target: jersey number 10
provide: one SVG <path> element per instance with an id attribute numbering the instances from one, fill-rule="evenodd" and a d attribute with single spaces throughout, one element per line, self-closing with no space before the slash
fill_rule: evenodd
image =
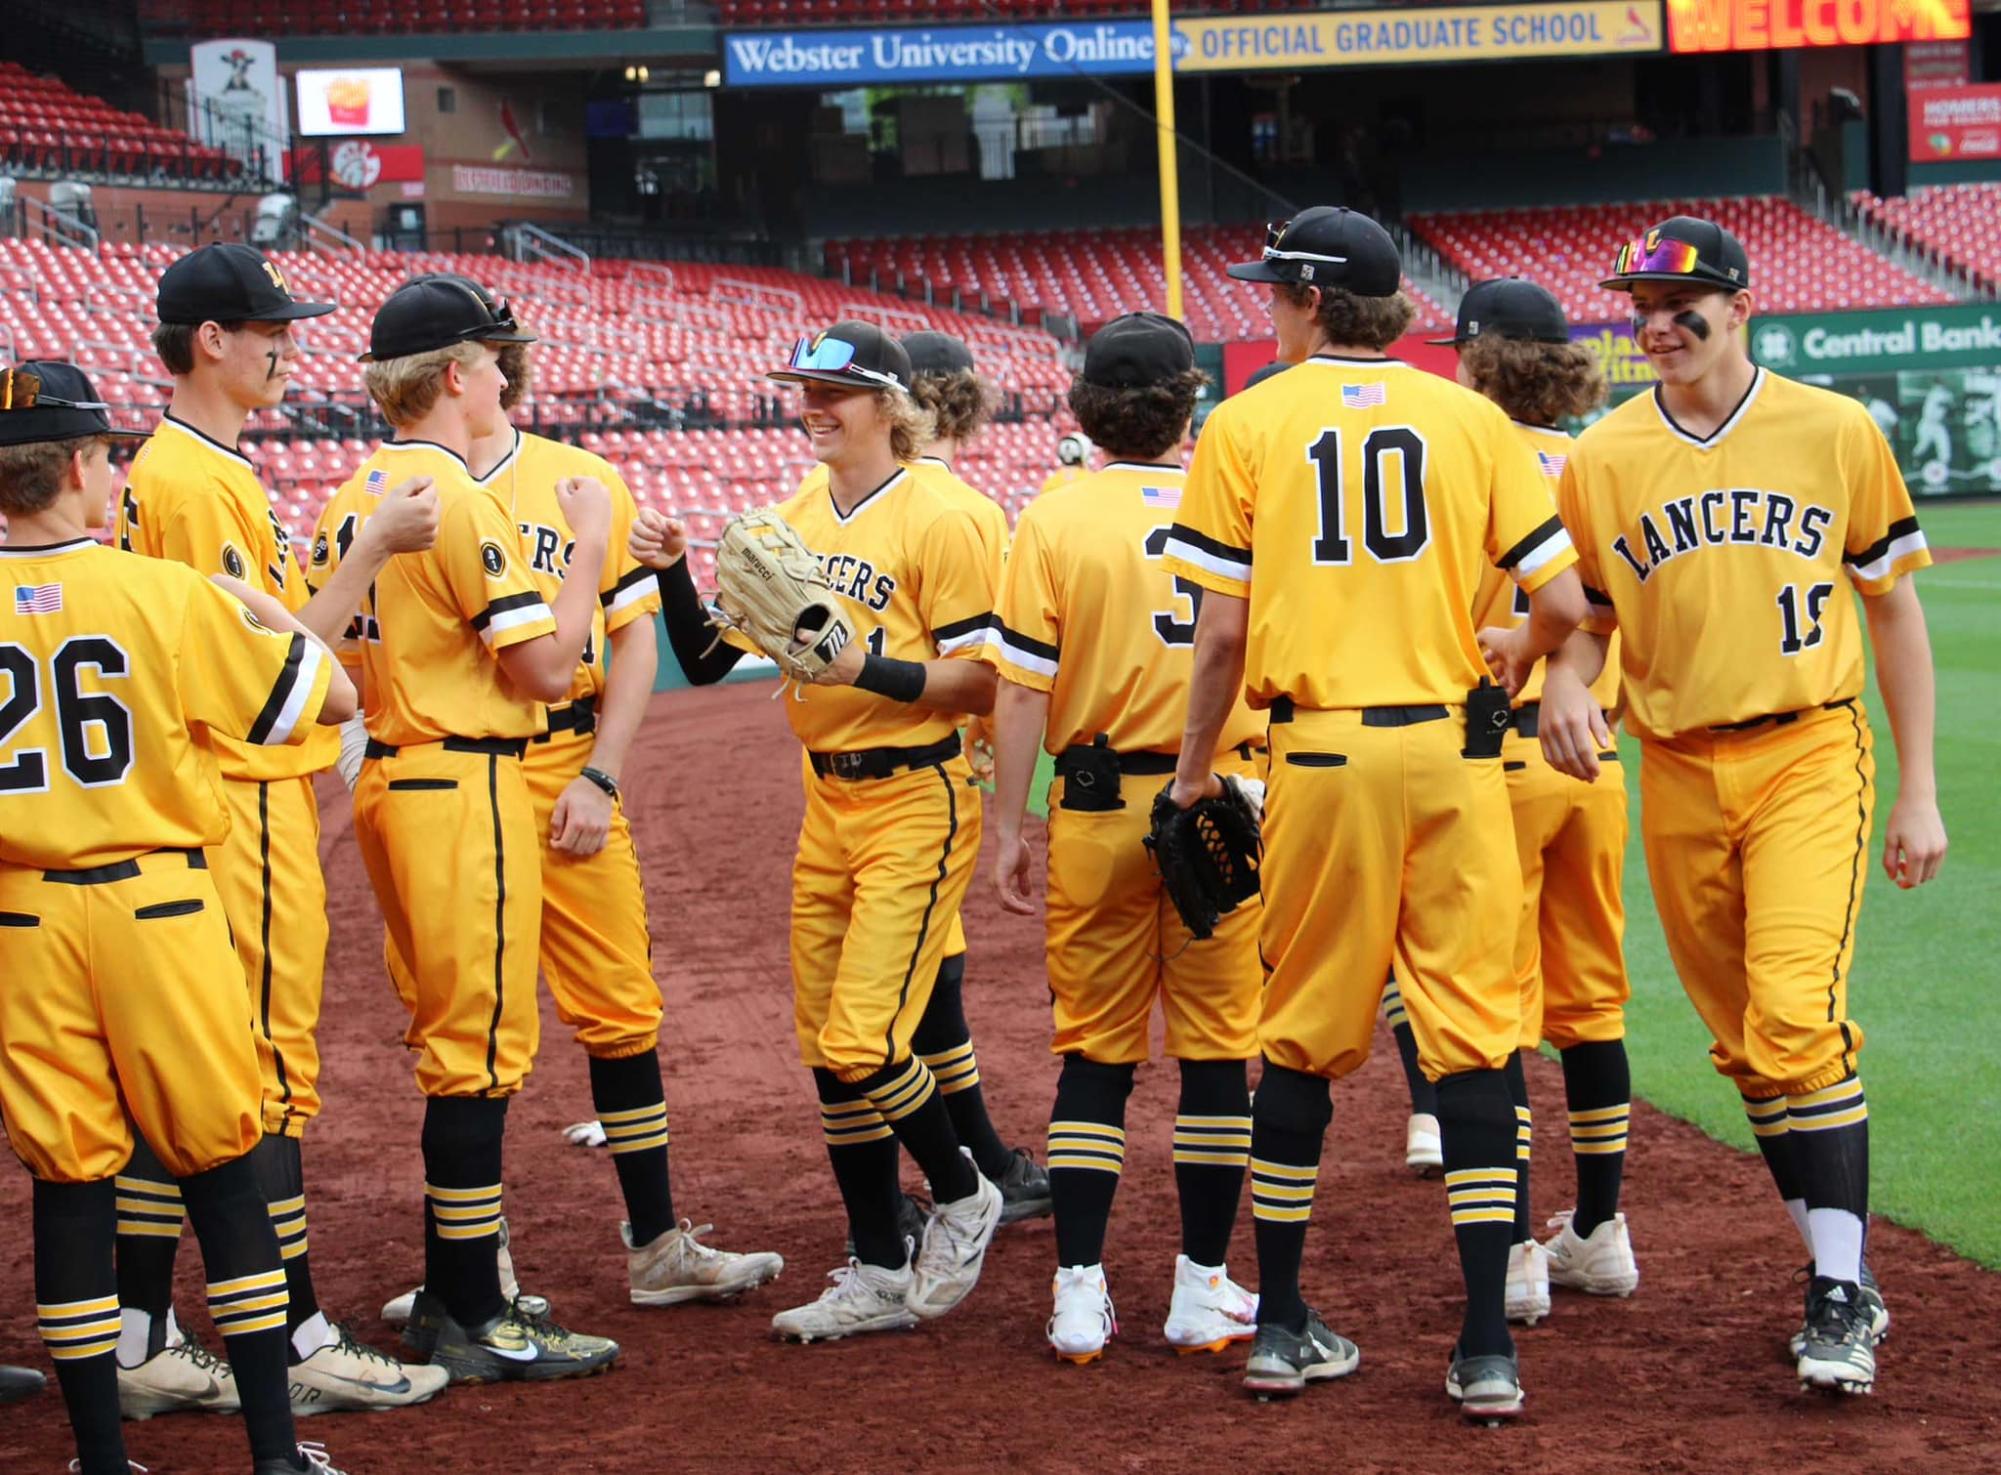
<path id="1" fill-rule="evenodd" d="M 1362 445 L 1364 524 L 1363 545 L 1378 563 L 1412 562 L 1429 542 L 1428 514 L 1424 494 L 1426 443 L 1416 430 L 1407 426 L 1383 426 L 1370 431 Z M 1325 566 L 1348 566 L 1354 563 L 1352 542 L 1347 535 L 1344 504 L 1347 490 L 1340 429 L 1326 428 L 1305 454 L 1317 471 L 1319 499 L 1319 533 L 1313 543 L 1313 562 Z M 1390 512 L 1385 498 L 1401 493 L 1401 532 L 1389 532 Z M 1400 474 L 1393 487 L 1386 463 L 1394 455 Z"/>

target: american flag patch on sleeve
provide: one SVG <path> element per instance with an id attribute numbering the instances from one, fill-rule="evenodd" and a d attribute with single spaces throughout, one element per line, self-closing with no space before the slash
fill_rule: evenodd
<path id="1" fill-rule="evenodd" d="M 1386 402 L 1386 386 L 1380 383 L 1342 386 L 1342 396 L 1344 407 L 1351 409 L 1364 409 L 1384 406 Z"/>
<path id="2" fill-rule="evenodd" d="M 385 493 L 387 476 L 385 471 L 380 469 L 370 470 L 365 480 L 364 488 L 367 493 L 376 496 L 381 496 Z"/>
<path id="3" fill-rule="evenodd" d="M 59 582 L 32 586 L 16 586 L 14 593 L 14 614 L 18 616 L 60 613 L 63 607 L 62 586 Z"/>
<path id="4" fill-rule="evenodd" d="M 1156 486 L 1148 485 L 1141 488 L 1142 500 L 1146 506 L 1173 509 L 1180 507 L 1182 489 L 1178 486 Z"/>
<path id="5" fill-rule="evenodd" d="M 1555 478 L 1560 477 L 1567 463 L 1567 455 L 1538 450 L 1536 453 L 1541 471 L 1546 477 Z"/>

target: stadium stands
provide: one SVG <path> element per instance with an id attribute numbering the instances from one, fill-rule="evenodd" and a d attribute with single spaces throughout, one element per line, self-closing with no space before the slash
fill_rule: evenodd
<path id="1" fill-rule="evenodd" d="M 1627 314 L 1623 298 L 1599 287 L 1618 247 L 1649 223 L 1681 212 L 1716 218 L 1740 237 L 1750 256 L 1759 311 L 1789 313 L 1891 304 L 1928 304 L 1952 302 L 1950 295 L 1870 251 L 1862 244 L 1782 198 L 1752 198 L 1506 210 L 1453 215 L 1412 216 L 1412 230 L 1473 280 L 1520 273 L 1532 276 L 1555 293 L 1574 322 L 1618 321 Z"/>
<path id="2" fill-rule="evenodd" d="M 1069 378 L 1054 338 L 980 317 L 927 309 L 834 282 L 766 268 L 602 262 L 588 279 L 559 267 L 519 265 L 494 257 L 373 253 L 351 258 L 282 253 L 277 258 L 297 296 L 341 303 L 339 311 L 297 329 L 306 351 L 283 410 L 261 413 L 248 428 L 246 448 L 264 476 L 274 509 L 303 541 L 323 504 L 367 450 L 371 431 L 356 364 L 374 308 L 408 275 L 427 270 L 460 270 L 494 287 L 544 340 L 536 352 L 531 414 L 619 464 L 643 505 L 725 515 L 787 495 L 808 461 L 784 392 L 762 380 L 800 333 L 844 317 L 867 317 L 901 333 L 926 326 L 949 330 L 969 340 L 982 366 L 1031 418 L 1025 423 L 997 425 L 970 450 L 964 470 L 1014 508 L 1036 490 L 1053 464 L 1056 413 Z M 109 245 L 94 254 L 27 241 L 0 241 L 0 351 L 17 358 L 70 357 L 89 369 L 123 426 L 150 426 L 166 403 L 170 387 L 149 346 L 157 274 L 178 249 Z M 338 435 L 300 436 L 301 426 Z"/>
<path id="3" fill-rule="evenodd" d="M 1087 328 L 1120 313 L 1161 304 L 1163 271 L 1158 231 L 1146 228 L 1051 233 L 1047 232 L 830 242 L 825 250 L 828 269 L 837 274 L 845 267 L 856 282 L 865 282 L 872 271 L 886 285 L 900 276 L 906 283 L 987 296 L 1076 315 Z M 1226 276 L 1227 263 L 1255 258 L 1263 243 L 1263 226 L 1193 227 L 1183 237 L 1184 316 L 1198 342 L 1269 337 L 1262 293 Z M 1405 287 L 1421 307 L 1417 330 L 1449 329 L 1451 316 L 1410 284 Z"/>
<path id="4" fill-rule="evenodd" d="M 644 27 L 648 21 L 645 0 L 143 0 L 140 16 L 150 30 L 203 35 L 259 35 L 375 33 L 444 33 L 464 31 L 522 31 L 624 29 Z"/>
<path id="5" fill-rule="evenodd" d="M 1990 290 L 2001 289 L 2001 182 L 1944 185 L 1919 189 L 1904 198 L 1886 199 L 1862 192 L 1853 198 L 1865 216 L 1915 248 L 1938 257 L 1949 267 L 1971 274 L 1978 283 Z"/>
<path id="6" fill-rule="evenodd" d="M 241 174 L 241 165 L 222 151 L 197 143 L 181 132 L 155 125 L 139 114 L 120 111 L 101 99 L 77 92 L 55 78 L 34 74 L 13 61 L 0 62 L 0 170 L 27 175 L 81 175 L 144 184 L 197 184 L 227 181 Z"/>

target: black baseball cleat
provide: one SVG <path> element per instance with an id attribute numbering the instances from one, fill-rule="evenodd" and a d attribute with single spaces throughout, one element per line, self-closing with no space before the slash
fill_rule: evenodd
<path id="1" fill-rule="evenodd" d="M 621 1356 L 620 1346 L 610 1339 L 572 1332 L 525 1308 L 518 1297 L 498 1317 L 479 1328 L 463 1328 L 438 1302 L 433 1308 L 425 1304 L 437 1300 L 427 1292 L 419 1294 L 410 1325 L 415 1328 L 424 1317 L 436 1328 L 429 1354 L 431 1364 L 446 1369 L 453 1384 L 553 1380 L 591 1376 L 609 1370 Z"/>
<path id="2" fill-rule="evenodd" d="M 1053 1197 L 1047 1169 L 1036 1162 L 1026 1148 L 1013 1148 L 1008 1167 L 996 1182 L 1002 1193 L 1003 1203 L 1000 1222 L 1003 1226 L 1031 1218 L 1049 1216 L 1053 1211 Z"/>
<path id="3" fill-rule="evenodd" d="M 1262 1400 L 1297 1395 L 1309 1382 L 1334 1379 L 1348 1375 L 1359 1365 L 1360 1355 L 1357 1346 L 1329 1329 L 1315 1311 L 1309 1309 L 1302 1330 L 1295 1332 L 1276 1324 L 1262 1323 L 1258 1326 L 1246 1366 L 1244 1387 Z"/>
<path id="4" fill-rule="evenodd" d="M 1455 1346 L 1445 1383 L 1446 1395 L 1460 1405 L 1461 1416 L 1470 1422 L 1493 1424 L 1518 1417 L 1523 1409 L 1525 1396 L 1520 1385 L 1518 1356 L 1513 1353 L 1463 1357 Z"/>
<path id="5" fill-rule="evenodd" d="M 1817 1276 L 1811 1281 L 1806 1325 L 1796 1368 L 1802 1389 L 1853 1395 L 1872 1393 L 1876 1366 L 1874 1351 L 1876 1340 L 1872 1314 L 1858 1283 L 1837 1281 Z"/>
<path id="6" fill-rule="evenodd" d="M 1872 1348 L 1887 1339 L 1892 1317 L 1871 1269 L 1865 1259 L 1861 1266 L 1858 1303 L 1868 1317 Z M 1787 1360 L 1797 1363 L 1804 1350 L 1813 1303 L 1814 1265 L 1810 1262 L 1795 1274 L 1795 1280 L 1805 1287 L 1805 1308 L 1801 1325 L 1789 1338 L 1787 1346 Z"/>
<path id="7" fill-rule="evenodd" d="M 36 1370 L 14 1366 L 0 1365 L 0 1405 L 12 1404 L 33 1397 L 43 1389 L 45 1382 L 43 1374 Z"/>

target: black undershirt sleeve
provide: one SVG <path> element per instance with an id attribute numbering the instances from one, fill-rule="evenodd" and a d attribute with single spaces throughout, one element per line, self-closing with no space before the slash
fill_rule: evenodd
<path id="1" fill-rule="evenodd" d="M 663 603 L 662 618 L 674 653 L 691 685 L 710 685 L 723 679 L 745 653 L 738 648 L 717 639 L 717 631 L 708 624 L 708 614 L 694 584 L 685 556 L 656 575 Z"/>

